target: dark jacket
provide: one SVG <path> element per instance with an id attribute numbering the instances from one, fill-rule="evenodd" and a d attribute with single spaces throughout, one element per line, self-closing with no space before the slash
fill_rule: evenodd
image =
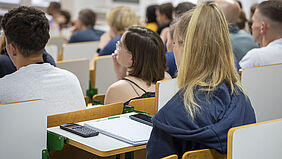
<path id="1" fill-rule="evenodd" d="M 82 42 L 95 41 L 99 41 L 100 39 L 100 38 L 104 32 L 103 31 L 90 28 L 87 28 L 87 29 L 74 32 L 70 38 L 69 43 Z"/>
<path id="2" fill-rule="evenodd" d="M 242 125 L 256 122 L 254 111 L 248 98 L 236 87 L 237 94 L 235 93 L 231 94 L 231 91 L 226 84 L 223 83 L 216 88 L 212 93 L 210 93 L 209 100 L 206 99 L 206 93 L 198 91 L 195 101 L 201 106 L 201 110 L 197 114 L 194 120 L 193 120 L 186 110 L 183 101 L 183 92 L 181 89 L 153 118 L 153 129 L 147 145 L 147 159 L 158 159 L 173 154 L 177 154 L 180 159 L 185 151 L 208 148 L 216 149 L 218 151 L 222 153 L 227 153 L 227 133 L 230 128 Z"/>
<path id="3" fill-rule="evenodd" d="M 8 54 L 7 53 L 6 49 L 3 49 L 0 55 L 0 78 L 4 77 L 4 76 L 12 73 L 16 71 L 16 68 L 10 58 Z M 49 63 L 54 66 L 56 66 L 55 62 L 51 55 L 49 54 L 44 50 L 43 54 L 43 58 L 44 62 Z"/>

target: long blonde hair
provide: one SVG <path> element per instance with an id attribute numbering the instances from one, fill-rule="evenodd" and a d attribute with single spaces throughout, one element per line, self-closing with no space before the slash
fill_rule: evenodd
<path id="1" fill-rule="evenodd" d="M 186 26 L 187 32 L 184 43 L 184 51 L 182 59 L 180 63 L 177 80 L 179 88 L 184 88 L 184 103 L 193 120 L 194 119 L 197 111 L 202 108 L 195 101 L 194 91 L 205 91 L 208 94 L 216 88 L 220 84 L 224 82 L 229 85 L 233 94 L 237 84 L 240 89 L 242 88 L 234 65 L 234 60 L 229 37 L 228 26 L 224 16 L 222 12 L 214 2 L 204 2 L 195 9 L 192 16 L 188 26 Z M 196 87 L 201 89 L 196 90 Z M 185 15 L 189 17 L 189 14 Z"/>

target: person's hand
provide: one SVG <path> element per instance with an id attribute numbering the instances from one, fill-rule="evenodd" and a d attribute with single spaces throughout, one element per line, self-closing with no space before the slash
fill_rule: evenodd
<path id="1" fill-rule="evenodd" d="M 112 57 L 114 66 L 114 70 L 116 74 L 117 79 L 119 80 L 126 76 L 127 68 L 119 64 L 117 60 L 117 54 L 115 50 L 115 53 L 112 54 Z"/>
<path id="2" fill-rule="evenodd" d="M 108 43 L 112 38 L 111 37 L 110 32 L 107 32 L 105 33 L 101 36 L 100 41 L 98 48 L 103 49 Z"/>

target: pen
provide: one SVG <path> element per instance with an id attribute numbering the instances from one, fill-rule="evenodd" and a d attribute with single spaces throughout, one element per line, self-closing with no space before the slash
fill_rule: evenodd
<path id="1" fill-rule="evenodd" d="M 99 119 L 96 119 L 95 122 L 100 122 L 101 121 L 113 119 L 118 118 L 120 118 L 120 116 L 113 116 L 111 117 Z"/>
<path id="2" fill-rule="evenodd" d="M 110 119 L 120 118 L 120 116 L 115 116 L 111 117 L 108 117 L 108 121 Z"/>

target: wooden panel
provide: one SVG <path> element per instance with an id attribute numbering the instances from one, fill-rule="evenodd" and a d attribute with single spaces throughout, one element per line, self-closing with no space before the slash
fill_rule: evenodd
<path id="1" fill-rule="evenodd" d="M 91 108 L 77 111 L 65 113 L 47 116 L 47 128 L 57 126 L 67 123 L 73 123 L 91 120 L 99 118 L 121 114 L 123 110 L 123 103 L 116 103 L 112 104 L 101 106 Z"/>
<path id="2" fill-rule="evenodd" d="M 220 154 L 220 153 L 213 149 L 203 149 L 201 150 L 188 151 L 183 155 L 182 159 L 226 159 L 227 157 L 227 155 L 225 154 Z"/>
<path id="3" fill-rule="evenodd" d="M 163 158 L 161 159 L 178 159 L 178 156 L 174 154 L 175 155 L 171 155 Z"/>
<path id="4" fill-rule="evenodd" d="M 155 115 L 157 113 L 156 98 L 154 97 L 150 98 L 146 98 L 131 100 L 129 104 L 129 105 L 134 107 L 135 110 L 146 112 L 152 115 Z"/>
<path id="5" fill-rule="evenodd" d="M 78 79 L 80 83 L 82 90 L 83 94 L 86 95 L 86 91 L 89 87 L 89 63 L 88 59 L 84 58 L 80 59 L 68 60 L 61 61 L 56 63 L 56 66 L 59 68 L 67 70 L 73 73 Z"/>
<path id="6" fill-rule="evenodd" d="M 282 155 L 281 149 L 282 141 L 282 119 L 278 119 L 274 120 L 268 121 L 252 124 L 231 128 L 228 133 L 227 159 L 248 159 L 252 158 L 259 159 L 271 158 L 272 159 L 280 159 Z"/>
<path id="7" fill-rule="evenodd" d="M 100 101 L 101 104 L 104 104 L 105 94 L 97 94 L 95 95 L 94 95 L 92 99 L 93 101 L 96 100 Z"/>
<path id="8" fill-rule="evenodd" d="M 156 85 L 156 93 L 157 107 L 159 111 L 175 94 L 179 91 L 176 79 L 170 79 L 168 80 L 162 80 L 157 82 Z"/>
<path id="9" fill-rule="evenodd" d="M 260 122 L 282 118 L 282 106 L 281 108 L 282 102 L 281 97 L 282 91 L 282 87 L 281 83 L 282 79 L 282 64 L 274 64 L 276 65 L 263 66 L 251 68 L 244 69 L 242 73 L 241 80 L 245 90 L 250 100 L 255 111 L 256 117 L 257 122 Z"/>
<path id="10" fill-rule="evenodd" d="M 106 55 L 108 56 L 102 56 L 96 57 L 94 61 L 95 71 L 95 88 L 97 88 L 99 94 L 105 94 L 109 86 L 110 87 L 115 81 L 116 83 L 116 75 L 114 71 L 114 67 L 112 57 L 111 55 Z"/>

